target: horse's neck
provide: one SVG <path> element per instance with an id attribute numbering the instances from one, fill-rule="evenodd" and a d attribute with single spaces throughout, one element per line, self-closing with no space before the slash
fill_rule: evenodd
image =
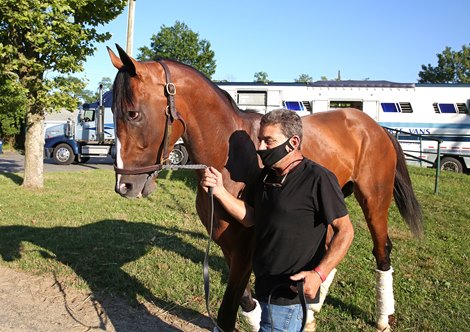
<path id="1" fill-rule="evenodd" d="M 247 114 L 233 108 L 229 101 L 222 96 L 215 94 L 208 94 L 217 99 L 205 99 L 206 96 L 199 98 L 193 105 L 189 105 L 191 114 L 190 118 L 187 122 L 187 130 L 183 138 L 190 151 L 189 151 L 194 163 L 199 163 L 208 165 L 212 165 L 220 169 L 224 166 L 230 172 L 232 179 L 240 167 L 239 163 L 245 165 L 245 167 L 258 165 L 255 149 L 255 141 L 257 136 L 258 126 L 260 116 L 256 114 Z"/>

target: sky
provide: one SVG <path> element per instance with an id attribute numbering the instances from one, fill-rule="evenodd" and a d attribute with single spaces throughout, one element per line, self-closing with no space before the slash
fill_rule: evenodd
<path id="1" fill-rule="evenodd" d="M 417 82 L 422 64 L 437 66 L 437 55 L 448 46 L 457 52 L 470 43 L 470 0 L 404 0 L 384 1 L 362 0 L 240 0 L 234 1 L 218 0 L 135 0 L 135 20 L 132 56 L 137 57 L 140 47 L 150 46 L 151 37 L 159 32 L 162 26 L 171 27 L 177 21 L 183 22 L 202 39 L 209 41 L 215 54 L 216 72 L 211 79 L 238 82 L 253 82 L 255 72 L 266 71 L 269 80 L 277 82 L 292 82 L 301 74 L 308 74 L 315 81 L 325 76 L 329 79 L 336 79 L 339 70 L 342 80 L 385 80 L 404 83 Z M 114 79 L 117 71 L 110 62 L 106 47 L 111 47 L 117 53 L 115 43 L 126 49 L 128 10 L 127 6 L 122 14 L 110 23 L 100 27 L 99 32 L 109 31 L 113 37 L 108 41 L 97 45 L 97 52 L 85 62 L 83 75 L 88 81 L 88 89 L 95 91 L 103 77 Z"/>

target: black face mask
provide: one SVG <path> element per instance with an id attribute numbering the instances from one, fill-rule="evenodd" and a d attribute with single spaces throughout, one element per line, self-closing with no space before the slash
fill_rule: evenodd
<path id="1" fill-rule="evenodd" d="M 271 168 L 272 167 L 289 153 L 290 152 L 286 151 L 286 146 L 288 146 L 293 150 L 294 148 L 289 141 L 290 137 L 287 141 L 276 147 L 271 149 L 262 150 L 258 150 L 256 151 L 261 158 L 262 161 L 264 166 Z"/>

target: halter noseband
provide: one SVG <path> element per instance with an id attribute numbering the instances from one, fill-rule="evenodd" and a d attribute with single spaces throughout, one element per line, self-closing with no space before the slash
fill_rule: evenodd
<path id="1" fill-rule="evenodd" d="M 165 74 L 166 82 L 164 91 L 167 98 L 167 106 L 165 110 L 166 120 L 165 130 L 163 142 L 163 152 L 160 154 L 159 163 L 149 166 L 135 168 L 131 169 L 119 168 L 114 163 L 114 169 L 117 174 L 128 175 L 136 175 L 160 172 L 164 167 L 164 165 L 168 165 L 169 161 L 167 157 L 169 153 L 169 140 L 171 136 L 173 120 L 179 120 L 183 125 L 185 132 L 186 130 L 186 125 L 182 117 L 176 110 L 175 102 L 176 88 L 175 84 L 171 82 L 171 78 L 169 69 L 166 63 L 161 60 L 156 61 L 162 66 Z"/>

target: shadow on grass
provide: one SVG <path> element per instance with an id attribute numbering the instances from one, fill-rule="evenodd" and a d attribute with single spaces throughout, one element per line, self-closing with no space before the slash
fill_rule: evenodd
<path id="1" fill-rule="evenodd" d="M 137 298 L 140 296 L 184 320 L 190 321 L 203 328 L 210 328 L 211 323 L 203 314 L 176 304 L 156 297 L 137 279 L 125 272 L 122 268 L 125 264 L 136 260 L 143 256 L 153 247 L 158 247 L 165 251 L 174 252 L 202 266 L 203 252 L 170 233 L 181 234 L 181 230 L 175 230 L 147 223 L 129 222 L 118 220 L 103 220 L 98 222 L 79 227 L 68 227 L 40 228 L 25 226 L 6 226 L 0 227 L 0 254 L 5 261 L 12 261 L 21 259 L 21 244 L 24 240 L 45 249 L 39 252 L 44 258 L 56 260 L 72 268 L 87 284 L 94 293 L 100 294 L 107 293 L 122 296 L 134 306 L 138 305 Z M 226 279 L 225 262 L 221 257 L 211 257 L 211 268 L 222 271 Z M 180 330 L 161 321 L 158 317 L 154 317 L 156 330 L 175 331 Z M 125 331 L 121 314 L 109 317 L 118 332 Z M 203 234 L 190 232 L 190 236 L 203 237 Z M 106 303 L 102 304 L 106 311 Z M 171 274 L 171 262 L 167 262 L 170 266 Z M 113 314 L 112 310 L 108 311 Z"/>
<path id="2" fill-rule="evenodd" d="M 350 303 L 345 303 L 340 299 L 336 297 L 332 297 L 331 295 L 328 295 L 325 300 L 325 304 L 330 305 L 344 313 L 348 314 L 353 318 L 363 320 L 367 324 L 371 326 L 375 326 L 375 321 L 371 318 L 370 313 Z"/>
<path id="3" fill-rule="evenodd" d="M 23 177 L 20 176 L 14 173 L 4 173 L 0 172 L 0 176 L 4 176 L 4 177 L 9 179 L 14 183 L 17 185 L 21 185 L 23 182 Z"/>

